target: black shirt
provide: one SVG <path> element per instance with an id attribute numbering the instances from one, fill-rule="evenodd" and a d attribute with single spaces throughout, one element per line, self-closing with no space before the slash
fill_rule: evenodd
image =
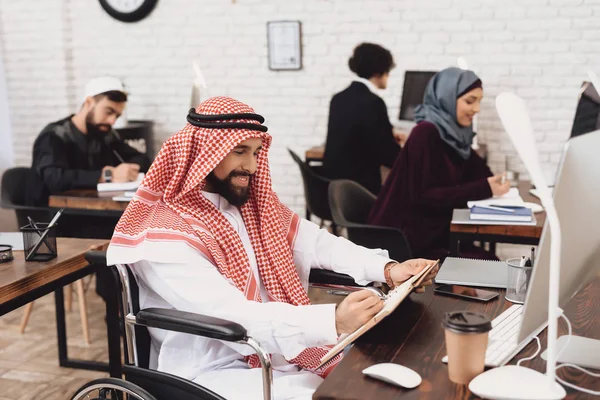
<path id="1" fill-rule="evenodd" d="M 110 133 L 92 132 L 85 134 L 74 125 L 70 116 L 66 118 L 48 125 L 44 128 L 34 143 L 33 150 L 32 172 L 27 185 L 26 201 L 28 205 L 46 206 L 48 202 L 48 196 L 72 189 L 95 188 L 100 178 L 102 168 L 106 166 L 117 166 L 121 162 L 113 152 L 118 153 L 126 162 L 138 164 L 141 172 L 146 172 L 150 164 L 148 157 L 134 149 Z"/>
<path id="2" fill-rule="evenodd" d="M 330 179 L 349 179 L 357 182 L 376 195 L 381 189 L 380 165 L 384 165 L 391 168 L 401 147 L 394 140 L 392 127 L 389 120 L 385 103 L 380 97 L 370 91 L 365 84 L 355 81 L 348 88 L 334 96 L 331 100 L 328 127 L 328 131 L 323 163 L 323 174 Z"/>

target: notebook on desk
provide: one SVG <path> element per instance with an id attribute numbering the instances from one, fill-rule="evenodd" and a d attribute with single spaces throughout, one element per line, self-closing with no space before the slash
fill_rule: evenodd
<path id="1" fill-rule="evenodd" d="M 398 306 L 415 288 L 419 287 L 428 273 L 438 264 L 438 260 L 404 282 L 404 283 L 388 293 L 384 299 L 385 304 L 382 310 L 374 316 L 362 326 L 352 333 L 345 336 L 321 358 L 319 368 L 329 361 L 349 345 L 394 311 Z"/>
<path id="2" fill-rule="evenodd" d="M 501 288 L 507 289 L 508 267 L 506 263 L 501 261 L 469 259 L 463 258 L 447 257 L 443 263 L 435 279 L 435 283 L 451 284 L 482 287 Z"/>
<path id="3" fill-rule="evenodd" d="M 497 220 L 477 220 L 471 219 L 471 214 L 470 209 L 454 209 L 451 222 L 453 224 L 482 225 L 514 225 L 533 226 L 537 226 L 537 218 L 533 214 L 530 222 L 511 221 Z"/>

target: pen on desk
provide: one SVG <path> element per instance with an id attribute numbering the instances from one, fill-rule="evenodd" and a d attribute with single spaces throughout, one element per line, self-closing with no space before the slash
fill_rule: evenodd
<path id="1" fill-rule="evenodd" d="M 112 151 L 113 153 L 117 158 L 120 162 L 121 163 L 125 163 L 125 161 L 116 150 L 113 149 Z"/>
<path id="2" fill-rule="evenodd" d="M 515 213 L 515 211 L 514 209 L 496 206 L 486 205 L 477 205 L 476 207 L 493 210 L 510 213 Z"/>
<path id="3" fill-rule="evenodd" d="M 535 265 L 534 264 L 535 256 L 535 247 L 531 247 L 531 256 L 530 258 L 531 262 L 531 266 Z"/>

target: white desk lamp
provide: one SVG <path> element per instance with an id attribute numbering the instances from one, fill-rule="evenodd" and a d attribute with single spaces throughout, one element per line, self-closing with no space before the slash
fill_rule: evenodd
<path id="1" fill-rule="evenodd" d="M 588 70 L 588 76 L 596 91 L 600 94 L 600 81 L 596 74 L 591 70 Z"/>
<path id="2" fill-rule="evenodd" d="M 510 365 L 488 370 L 471 381 L 469 388 L 472 392 L 484 398 L 491 399 L 546 400 L 563 399 L 566 395 L 566 391 L 555 379 L 557 344 L 557 330 L 559 314 L 559 293 L 561 238 L 560 224 L 551 193 L 547 186 L 545 177 L 540 164 L 530 120 L 523 101 L 520 97 L 513 93 L 500 93 L 496 99 L 496 109 L 503 125 L 538 191 L 540 199 L 546 211 L 550 229 L 552 244 L 550 254 L 547 349 L 548 355 L 546 375 L 525 367 Z"/>
<path id="3" fill-rule="evenodd" d="M 202 72 L 199 67 L 197 62 L 195 60 L 193 63 L 193 67 L 196 76 L 193 82 L 191 101 L 191 107 L 195 108 L 205 99 L 208 97 L 208 89 L 206 81 Z"/>

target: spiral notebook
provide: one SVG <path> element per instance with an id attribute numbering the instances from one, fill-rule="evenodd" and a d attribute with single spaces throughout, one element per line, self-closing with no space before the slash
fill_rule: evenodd
<path id="1" fill-rule="evenodd" d="M 470 286 L 498 288 L 502 288 L 506 289 L 508 276 L 508 267 L 506 263 L 500 261 L 447 257 L 443 263 L 435 279 L 435 283 L 452 284 Z"/>
<path id="2" fill-rule="evenodd" d="M 428 273 L 438 264 L 439 260 L 428 266 L 396 288 L 388 293 L 384 299 L 385 304 L 382 310 L 374 316 L 362 326 L 352 333 L 345 336 L 321 358 L 319 368 L 329 361 L 339 353 L 347 346 L 353 342 L 394 311 L 398 306 L 415 288 L 419 287 Z"/>

